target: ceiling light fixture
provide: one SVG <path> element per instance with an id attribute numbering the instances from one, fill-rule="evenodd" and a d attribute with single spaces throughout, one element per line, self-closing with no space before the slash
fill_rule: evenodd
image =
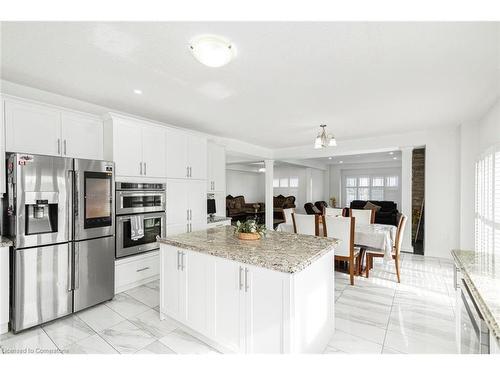
<path id="1" fill-rule="evenodd" d="M 138 95 L 142 95 L 143 91 L 142 93 L 142 90 L 138 89 L 134 89 L 133 92 Z"/>
<path id="2" fill-rule="evenodd" d="M 339 164 L 342 164 L 344 162 L 341 160 L 340 159 Z"/>
<path id="3" fill-rule="evenodd" d="M 230 41 L 223 37 L 215 35 L 200 35 L 192 39 L 189 44 L 189 48 L 194 57 L 201 63 L 210 67 L 220 67 L 229 63 L 236 55 L 236 48 Z"/>
<path id="4" fill-rule="evenodd" d="M 263 173 L 267 170 L 264 168 L 259 168 L 258 172 Z"/>
<path id="5" fill-rule="evenodd" d="M 332 160 L 332 157 L 328 157 L 329 160 Z"/>
<path id="6" fill-rule="evenodd" d="M 389 151 L 389 155 L 393 155 L 395 153 L 391 151 L 390 153 Z"/>
<path id="7" fill-rule="evenodd" d="M 320 124 L 321 130 L 322 129 L 317 136 L 314 143 L 314 148 L 317 149 L 324 148 L 330 146 L 335 146 L 337 145 L 336 140 L 334 136 L 330 134 L 327 134 L 326 129 L 326 125 L 322 124 L 321 126 Z"/>

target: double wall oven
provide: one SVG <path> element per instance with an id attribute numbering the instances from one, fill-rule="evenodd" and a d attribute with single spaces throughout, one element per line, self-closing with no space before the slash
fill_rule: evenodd
<path id="1" fill-rule="evenodd" d="M 165 235 L 166 216 L 165 215 L 166 199 L 165 184 L 159 183 L 142 183 L 116 182 L 116 258 L 120 258 L 145 252 L 157 249 L 159 248 L 155 237 Z M 134 233 L 139 226 L 140 234 Z"/>

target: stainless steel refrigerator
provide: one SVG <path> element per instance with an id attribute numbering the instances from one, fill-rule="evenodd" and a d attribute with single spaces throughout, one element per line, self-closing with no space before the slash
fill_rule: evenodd
<path id="1" fill-rule="evenodd" d="M 114 166 L 112 162 L 66 158 L 17 153 L 7 155 L 7 193 L 4 199 L 4 232 L 12 238 L 14 243 L 11 259 L 12 286 L 11 293 L 11 328 L 17 332 L 75 312 L 113 298 L 114 294 L 114 257 L 115 253 L 114 194 Z"/>

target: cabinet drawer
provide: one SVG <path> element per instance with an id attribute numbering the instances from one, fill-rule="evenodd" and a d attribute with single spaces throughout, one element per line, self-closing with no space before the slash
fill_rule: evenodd
<path id="1" fill-rule="evenodd" d="M 115 293 L 119 293 L 151 281 L 159 277 L 159 255 L 158 250 L 150 253 L 133 257 L 123 259 L 115 261 Z"/>

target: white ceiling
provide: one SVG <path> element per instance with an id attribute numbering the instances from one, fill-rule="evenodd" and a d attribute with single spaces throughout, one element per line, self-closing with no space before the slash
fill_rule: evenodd
<path id="1" fill-rule="evenodd" d="M 320 123 L 326 123 L 338 140 L 456 124 L 476 118 L 490 106 L 500 91 L 499 23 L 291 23 L 287 22 L 217 23 L 150 22 L 146 23 L 97 23 L 3 22 L 1 38 L 2 79 L 39 88 L 151 119 L 273 148 L 304 145 L 312 142 Z M 237 46 L 238 56 L 227 66 L 216 69 L 203 66 L 190 55 L 187 44 L 191 37 L 204 33 L 222 34 Z M 142 96 L 132 93 L 135 88 L 143 90 Z"/>
<path id="2" fill-rule="evenodd" d="M 388 152 L 383 152 L 371 153 L 348 155 L 336 156 L 319 158 L 315 158 L 307 159 L 308 161 L 313 162 L 328 164 L 346 164 L 375 163 L 384 162 L 401 163 L 401 151 L 392 151 Z"/>

